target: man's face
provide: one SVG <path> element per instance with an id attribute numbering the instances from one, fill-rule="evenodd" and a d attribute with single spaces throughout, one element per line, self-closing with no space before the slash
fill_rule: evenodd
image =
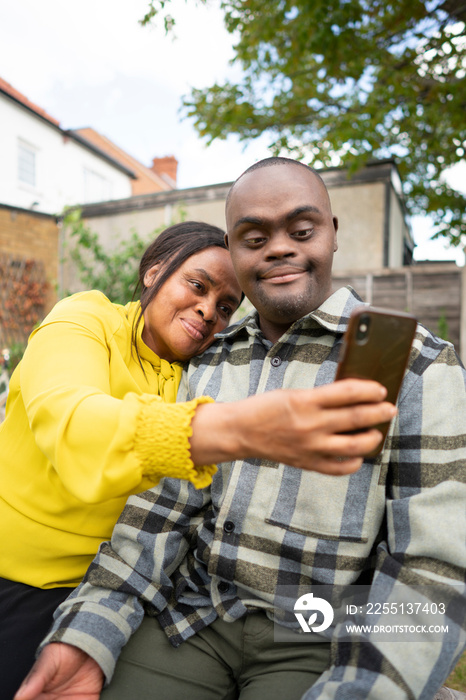
<path id="1" fill-rule="evenodd" d="M 331 294 L 331 274 L 333 255 L 337 248 L 336 236 L 337 220 L 332 214 L 328 195 L 322 182 L 311 172 L 299 165 L 287 164 L 260 168 L 243 176 L 234 187 L 226 210 L 227 239 L 235 271 L 242 289 L 258 311 L 262 330 L 269 339 L 276 341 L 293 322 L 314 310 Z"/>

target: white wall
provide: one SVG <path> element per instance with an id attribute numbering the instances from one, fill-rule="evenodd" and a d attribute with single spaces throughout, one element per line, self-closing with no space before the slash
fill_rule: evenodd
<path id="1" fill-rule="evenodd" d="M 385 184 L 381 182 L 367 182 L 348 185 L 329 187 L 329 193 L 332 205 L 333 214 L 338 217 L 339 225 L 337 236 L 338 250 L 335 255 L 333 269 L 337 271 L 348 270 L 362 270 L 383 267 L 383 251 L 385 208 Z"/>
<path id="2" fill-rule="evenodd" d="M 70 138 L 64 136 L 60 131 L 0 94 L 0 203 L 30 209 L 35 201 L 34 209 L 46 213 L 60 213 L 65 205 L 112 199 L 117 199 L 131 196 L 131 181 L 128 175 L 113 166 Z M 20 143 L 35 153 L 36 179 L 35 185 L 28 184 L 19 180 L 18 153 Z M 85 171 L 87 171 L 87 189 Z"/>
<path id="3" fill-rule="evenodd" d="M 394 268 L 403 266 L 404 239 L 408 234 L 406 227 L 404 216 L 399 199 L 393 189 L 390 194 L 390 208 L 389 231 L 390 242 L 389 243 L 389 267 Z"/>

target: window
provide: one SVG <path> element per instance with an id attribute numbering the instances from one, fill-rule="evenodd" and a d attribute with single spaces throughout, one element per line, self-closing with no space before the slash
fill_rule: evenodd
<path id="1" fill-rule="evenodd" d="M 34 148 L 22 142 L 18 142 L 18 177 L 21 182 L 34 187 L 36 186 L 36 152 Z"/>

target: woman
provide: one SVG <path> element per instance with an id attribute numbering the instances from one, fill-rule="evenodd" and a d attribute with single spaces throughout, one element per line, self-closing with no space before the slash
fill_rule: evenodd
<path id="1" fill-rule="evenodd" d="M 146 249 L 139 268 L 140 300 L 123 306 L 112 304 L 100 291 L 82 292 L 59 302 L 31 337 L 25 355 L 11 379 L 6 419 L 0 428 L 0 459 L 1 481 L 0 514 L 3 530 L 0 565 L 0 649 L 2 688 L 9 698 L 32 664 L 35 648 L 49 627 L 53 610 L 81 580 L 101 541 L 108 539 L 128 496 L 154 486 L 163 475 L 189 479 L 197 488 L 209 484 L 215 466 L 192 463 L 190 452 L 191 422 L 198 404 L 212 400 L 205 398 L 182 404 L 174 404 L 183 362 L 211 345 L 215 333 L 225 328 L 242 299 L 221 229 L 204 223 L 186 222 L 168 228 Z M 9 695 L 4 684 L 12 673 L 12 691 Z"/>

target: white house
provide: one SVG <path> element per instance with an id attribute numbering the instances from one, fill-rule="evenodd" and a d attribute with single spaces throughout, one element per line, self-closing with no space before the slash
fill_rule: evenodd
<path id="1" fill-rule="evenodd" d="M 59 122 L 29 100 L 8 83 L 0 78 L 0 203 L 20 208 L 54 214 L 60 213 L 65 205 L 80 204 L 126 198 L 134 194 L 132 185 L 140 176 L 135 167 L 131 167 L 107 148 L 97 146 L 77 131 L 61 129 Z M 161 184 L 153 183 L 153 190 L 172 189 L 173 185 L 160 180 Z M 157 177 L 152 171 L 152 180 Z"/>

